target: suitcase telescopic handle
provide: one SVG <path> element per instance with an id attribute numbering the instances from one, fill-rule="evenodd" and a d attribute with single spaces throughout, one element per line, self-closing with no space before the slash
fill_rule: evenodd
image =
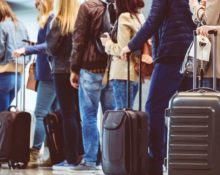
<path id="1" fill-rule="evenodd" d="M 130 86 L 130 62 L 132 54 L 130 53 L 128 54 L 127 55 L 127 108 L 129 109 L 131 108 L 130 97 L 130 91 L 131 93 Z M 138 85 L 139 89 L 139 111 L 143 110 L 142 109 L 142 78 L 141 73 L 142 69 L 141 58 L 138 60 L 140 61 L 139 64 L 139 87 Z"/>
<path id="2" fill-rule="evenodd" d="M 21 71 L 23 71 L 22 74 L 22 94 L 21 92 L 22 96 L 21 98 L 22 104 L 22 106 L 20 110 L 25 111 L 25 56 L 26 55 L 22 54 L 23 58 L 22 65 L 23 70 Z M 15 64 L 16 62 L 15 71 L 15 106 L 18 107 L 18 60 L 19 59 L 15 58 Z"/>
<path id="3" fill-rule="evenodd" d="M 217 42 L 217 30 L 212 30 L 208 32 L 210 33 L 208 34 L 213 35 L 212 43 L 212 47 L 213 61 L 212 59 L 213 65 L 213 90 L 216 91 L 216 68 L 217 64 L 216 66 L 217 54 L 217 47 L 218 49 Z M 193 68 L 193 89 L 196 89 L 197 87 L 197 70 L 198 64 L 196 60 L 197 56 L 197 33 L 195 29 L 193 32 L 194 38 L 193 36 L 194 40 L 193 38 L 194 46 L 194 51 Z M 201 81 L 203 81 L 203 72 L 201 72 Z"/>

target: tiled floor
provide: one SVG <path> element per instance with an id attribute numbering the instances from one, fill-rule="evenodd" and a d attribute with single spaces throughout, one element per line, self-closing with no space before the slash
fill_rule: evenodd
<path id="1" fill-rule="evenodd" d="M 60 171 L 53 171 L 50 169 L 43 168 L 31 170 L 10 170 L 3 168 L 4 169 L 0 169 L 0 175 L 104 175 L 104 174 L 101 170 L 99 171 L 94 172 L 90 173 L 86 172 L 82 173 L 84 172 L 76 172 Z M 164 173 L 164 175 L 167 175 L 167 173 Z"/>

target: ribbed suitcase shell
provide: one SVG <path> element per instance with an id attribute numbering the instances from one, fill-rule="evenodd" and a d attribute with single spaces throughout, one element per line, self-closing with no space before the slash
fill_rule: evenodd
<path id="1" fill-rule="evenodd" d="M 168 134 L 168 175 L 220 175 L 220 168 L 219 164 L 220 160 L 220 103 L 220 93 L 216 92 L 209 92 L 203 90 L 196 92 L 184 92 L 178 93 L 172 97 L 166 115 L 169 117 Z"/>

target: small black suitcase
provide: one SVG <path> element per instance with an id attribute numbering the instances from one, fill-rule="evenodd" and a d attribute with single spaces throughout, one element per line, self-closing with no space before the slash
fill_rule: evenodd
<path id="1" fill-rule="evenodd" d="M 220 168 L 219 164 L 220 160 L 220 142 L 219 138 L 220 128 L 220 116 L 219 118 L 220 110 L 220 92 L 215 91 L 216 87 L 216 77 L 215 73 L 216 59 L 216 54 L 217 32 L 214 31 L 214 45 L 212 49 L 213 51 L 213 89 L 202 88 L 194 89 L 190 91 L 177 93 L 172 97 L 169 104 L 169 108 L 165 111 L 169 121 L 168 124 L 168 152 L 167 150 L 168 158 L 168 175 L 220 175 Z M 196 87 L 196 71 L 193 71 L 193 87 Z M 194 39 L 196 44 L 196 34 L 194 31 Z M 195 61 L 194 63 L 194 70 L 196 70 Z M 196 53 L 196 46 L 195 48 L 195 55 Z M 203 78 L 201 74 L 201 81 Z"/>
<path id="2" fill-rule="evenodd" d="M 16 67 L 16 71 L 15 92 L 16 105 L 15 106 L 11 106 L 8 111 L 1 112 L 0 115 L 0 163 L 3 163 L 8 162 L 9 167 L 16 168 L 25 168 L 29 160 L 30 150 L 30 133 L 31 117 L 30 113 L 26 112 L 24 112 L 25 110 L 25 91 L 24 78 L 25 74 L 23 69 L 23 81 L 22 85 L 23 99 L 22 97 L 23 106 L 21 111 L 14 112 L 10 111 L 12 107 L 15 107 L 17 111 L 17 107 L 18 93 L 17 86 L 17 65 Z M 23 63 L 23 67 L 24 69 L 24 61 Z M 16 59 L 16 64 L 18 64 L 17 61 Z"/>
<path id="3" fill-rule="evenodd" d="M 63 145 L 62 126 L 62 119 L 59 112 L 55 112 L 57 113 L 50 113 L 44 117 L 44 125 L 46 133 L 49 150 L 51 160 L 53 164 L 56 164 L 63 161 L 64 159 Z"/>
<path id="4" fill-rule="evenodd" d="M 115 111 L 106 111 L 104 115 L 103 123 L 102 130 L 103 128 L 102 141 L 102 166 L 103 170 L 106 175 L 146 175 L 147 171 L 147 165 L 148 143 L 148 117 L 147 113 L 141 111 L 141 77 L 140 75 L 139 88 L 139 111 L 137 111 L 130 109 L 130 63 L 130 59 L 128 59 L 128 82 L 127 86 L 128 98 L 127 100 L 128 104 L 128 108 L 123 110 Z"/>

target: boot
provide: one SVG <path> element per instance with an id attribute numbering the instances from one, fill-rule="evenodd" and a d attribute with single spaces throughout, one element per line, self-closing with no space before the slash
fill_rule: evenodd
<path id="1" fill-rule="evenodd" d="M 40 150 L 33 148 L 31 148 L 30 152 L 30 156 L 29 161 L 27 165 L 27 168 L 37 168 L 38 166 L 38 161 Z"/>

